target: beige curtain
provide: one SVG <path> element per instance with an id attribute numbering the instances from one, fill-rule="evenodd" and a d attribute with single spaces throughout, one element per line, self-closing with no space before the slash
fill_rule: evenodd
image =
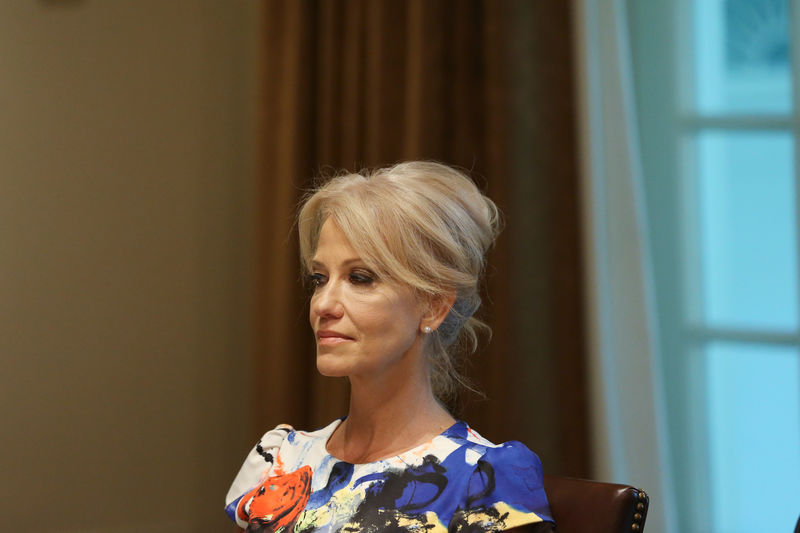
<path id="1" fill-rule="evenodd" d="M 517 1 L 413 0 L 267 1 L 264 51 L 260 206 L 258 226 L 256 337 L 252 372 L 253 438 L 281 421 L 305 428 L 319 427 L 347 412 L 347 383 L 317 375 L 292 221 L 298 199 L 317 174 L 344 168 L 352 170 L 410 159 L 434 159 L 467 168 L 505 213 L 506 227 L 490 259 L 485 315 L 495 331 L 491 343 L 475 357 L 470 374 L 489 399 L 466 398 L 458 414 L 491 440 L 521 440 L 541 455 L 547 471 L 573 475 L 589 475 L 578 199 L 569 3 L 562 0 Z"/>

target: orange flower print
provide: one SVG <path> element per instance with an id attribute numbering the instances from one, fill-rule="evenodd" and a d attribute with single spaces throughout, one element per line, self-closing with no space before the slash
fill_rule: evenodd
<path id="1" fill-rule="evenodd" d="M 270 477 L 245 495 L 240 501 L 237 511 L 239 518 L 248 522 L 247 532 L 258 533 L 278 532 L 288 529 L 300 513 L 304 510 L 311 492 L 312 469 L 308 466 L 304 466 L 293 472 L 282 475 Z"/>

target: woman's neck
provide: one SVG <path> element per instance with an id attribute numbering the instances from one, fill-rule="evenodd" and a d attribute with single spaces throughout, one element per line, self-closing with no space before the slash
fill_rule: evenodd
<path id="1" fill-rule="evenodd" d="M 337 429 L 328 442 L 328 450 L 331 455 L 351 463 L 366 463 L 393 456 L 427 442 L 452 425 L 455 421 L 448 411 L 436 400 L 426 374 L 425 379 L 415 380 L 411 379 L 385 380 L 381 382 L 374 380 L 360 380 L 351 376 L 350 406 L 347 418 Z"/>

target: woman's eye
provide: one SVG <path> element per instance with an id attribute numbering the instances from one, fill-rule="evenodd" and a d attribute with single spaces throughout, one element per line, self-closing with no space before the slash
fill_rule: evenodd
<path id="1" fill-rule="evenodd" d="M 318 273 L 314 273 L 307 276 L 307 283 L 310 288 L 315 289 L 319 287 L 325 283 L 325 275 Z"/>
<path id="2" fill-rule="evenodd" d="M 359 285 L 367 285 L 373 282 L 375 278 L 373 274 L 366 272 L 361 272 L 357 271 L 350 274 L 350 279 L 351 283 Z"/>

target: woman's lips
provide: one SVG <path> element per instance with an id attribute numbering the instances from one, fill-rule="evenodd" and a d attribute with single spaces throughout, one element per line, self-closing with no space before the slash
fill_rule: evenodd
<path id="1" fill-rule="evenodd" d="M 319 345 L 335 345 L 343 343 L 349 341 L 354 340 L 350 337 L 340 333 L 332 331 L 321 331 L 317 333 L 317 341 Z"/>

